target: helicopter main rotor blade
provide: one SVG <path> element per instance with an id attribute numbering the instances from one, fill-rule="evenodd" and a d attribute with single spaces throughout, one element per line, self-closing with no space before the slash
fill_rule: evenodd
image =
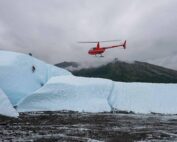
<path id="1" fill-rule="evenodd" d="M 88 42 L 90 41 L 86 41 L 82 42 L 77 42 L 80 43 L 98 43 L 100 41 L 94 41 Z"/>
<path id="2" fill-rule="evenodd" d="M 99 41 L 102 42 L 111 42 L 118 41 L 122 41 L 120 40 L 106 40 L 104 41 Z"/>
<path id="3" fill-rule="evenodd" d="M 109 42 L 120 41 L 122 40 L 107 40 L 103 41 L 80 41 L 77 43 L 92 43 L 105 42 Z"/>

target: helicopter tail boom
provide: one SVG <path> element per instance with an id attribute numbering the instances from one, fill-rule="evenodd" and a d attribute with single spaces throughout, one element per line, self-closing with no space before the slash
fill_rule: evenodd
<path id="1" fill-rule="evenodd" d="M 107 49 L 118 47 L 123 47 L 123 49 L 126 49 L 126 39 L 123 44 L 110 46 L 106 47 L 102 47 L 102 48 Z"/>

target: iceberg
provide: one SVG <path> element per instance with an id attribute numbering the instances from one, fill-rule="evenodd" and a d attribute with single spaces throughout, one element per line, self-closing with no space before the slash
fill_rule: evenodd
<path id="1" fill-rule="evenodd" d="M 107 79 L 95 78 L 77 77 L 73 75 L 68 71 L 54 66 L 41 61 L 31 56 L 19 53 L 3 51 L 0 51 L 0 87 L 4 93 L 12 104 L 12 105 L 17 107 L 17 112 L 36 111 L 48 111 L 69 110 L 91 112 L 100 112 L 114 110 L 114 109 L 128 111 L 133 111 L 137 113 L 148 113 L 152 112 L 159 113 L 168 113 L 177 114 L 177 84 L 146 83 L 132 83 L 116 82 Z M 0 106 L 1 112 L 4 106 Z"/>
<path id="2" fill-rule="evenodd" d="M 8 98 L 2 90 L 0 87 L 0 115 L 2 115 L 10 117 L 15 117 L 15 118 L 19 116 L 18 112 L 14 109 L 11 103 Z"/>

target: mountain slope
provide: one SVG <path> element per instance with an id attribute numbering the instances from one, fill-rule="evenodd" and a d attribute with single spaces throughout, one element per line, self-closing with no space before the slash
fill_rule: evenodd
<path id="1" fill-rule="evenodd" d="M 80 64 L 76 62 L 67 62 L 66 61 L 56 64 L 55 65 L 55 66 L 66 69 L 67 70 L 71 71 L 78 70 L 82 68 Z"/>
<path id="2" fill-rule="evenodd" d="M 63 68 L 72 67 L 76 68 L 79 67 L 79 64 L 75 62 L 68 62 L 64 61 L 66 62 L 60 62 L 62 63 L 55 64 L 55 66 Z"/>
<path id="3" fill-rule="evenodd" d="M 170 69 L 143 62 L 136 61 L 133 63 L 129 63 L 121 61 L 114 61 L 112 62 L 107 64 L 96 68 L 91 68 L 78 70 L 72 71 L 73 74 L 77 76 L 93 77 L 97 77 L 110 79 L 115 81 L 134 82 L 143 82 L 162 83 L 177 83 L 177 71 Z"/>

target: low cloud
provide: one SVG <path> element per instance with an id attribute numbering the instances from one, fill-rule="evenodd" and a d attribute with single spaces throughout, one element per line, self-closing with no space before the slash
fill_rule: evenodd
<path id="1" fill-rule="evenodd" d="M 111 0 L 107 1 L 99 0 L 64 0 L 37 0 L 20 0 L 16 1 L 6 0 L 0 0 L 0 49 L 5 50 L 16 51 L 26 53 L 32 52 L 34 56 L 52 64 L 64 61 L 74 61 L 98 64 L 112 60 L 116 58 L 123 60 L 135 60 L 144 61 L 161 65 L 175 69 L 177 69 L 176 61 L 177 57 L 177 15 L 176 17 L 177 9 L 177 1 L 173 0 L 155 0 L 157 1 L 149 0 L 136 0 L 132 1 L 128 0 Z M 113 49 L 105 53 L 105 58 L 96 58 L 88 55 L 87 50 L 95 45 L 78 44 L 77 41 L 100 40 L 105 40 L 109 39 L 127 39 L 128 42 L 128 46 L 127 50 Z"/>

